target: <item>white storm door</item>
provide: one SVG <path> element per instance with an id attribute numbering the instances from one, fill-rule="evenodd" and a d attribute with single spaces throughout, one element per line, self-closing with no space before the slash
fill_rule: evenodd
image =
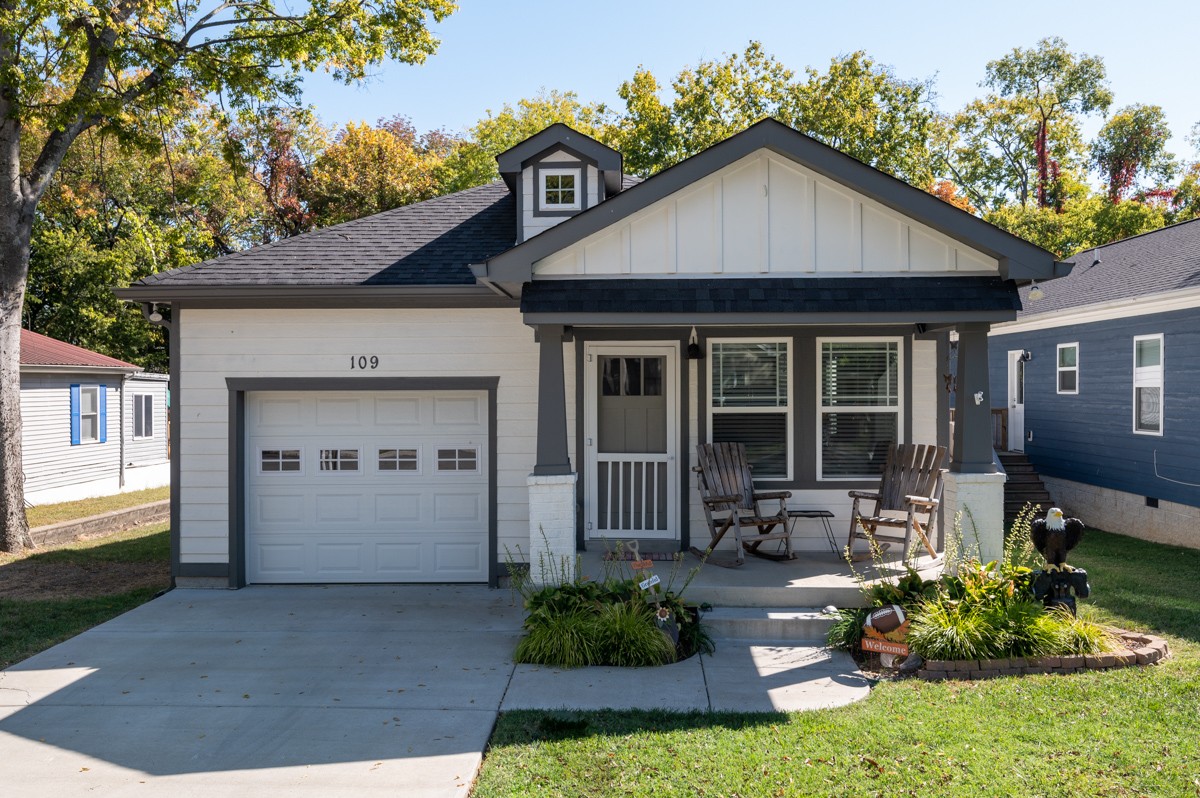
<path id="1" fill-rule="evenodd" d="M 678 388 L 679 352 L 677 344 L 588 344 L 585 349 L 585 514 L 588 537 L 595 539 L 679 539 L 679 487 L 678 456 L 679 394 Z"/>
<path id="2" fill-rule="evenodd" d="M 1023 451 L 1025 434 L 1024 419 L 1025 362 L 1022 357 L 1023 350 L 1008 351 L 1008 435 L 1007 448 L 1011 451 Z"/>

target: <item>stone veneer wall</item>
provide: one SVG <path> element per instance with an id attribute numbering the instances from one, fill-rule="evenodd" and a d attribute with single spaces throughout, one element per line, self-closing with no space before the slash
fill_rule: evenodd
<path id="1" fill-rule="evenodd" d="M 1054 657 L 1016 658 L 993 660 L 927 661 L 917 673 L 925 681 L 957 680 L 978 680 L 1030 674 L 1067 674 L 1093 670 L 1106 670 L 1139 665 L 1152 665 L 1166 658 L 1169 653 L 1166 641 L 1155 636 L 1121 631 L 1118 635 L 1125 647 L 1115 651 L 1098 654 Z"/>
<path id="2" fill-rule="evenodd" d="M 1051 495 L 1068 516 L 1078 517 L 1092 527 L 1149 541 L 1192 548 L 1200 548 L 1200 507 L 1160 500 L 1158 508 L 1147 507 L 1144 496 L 1043 475 L 1043 481 Z"/>

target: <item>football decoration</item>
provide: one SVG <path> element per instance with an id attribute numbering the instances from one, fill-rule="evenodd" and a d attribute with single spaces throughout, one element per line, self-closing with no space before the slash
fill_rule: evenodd
<path id="1" fill-rule="evenodd" d="M 894 604 L 873 610 L 869 613 L 863 627 L 864 635 L 861 644 L 863 650 L 889 655 L 907 655 L 909 651 L 907 645 L 903 642 L 907 635 L 910 623 L 902 607 Z"/>
<path id="2" fill-rule="evenodd" d="M 886 637 L 900 629 L 906 622 L 906 617 L 903 608 L 898 605 L 889 605 L 872 611 L 867 618 L 864 631 L 872 630 Z"/>

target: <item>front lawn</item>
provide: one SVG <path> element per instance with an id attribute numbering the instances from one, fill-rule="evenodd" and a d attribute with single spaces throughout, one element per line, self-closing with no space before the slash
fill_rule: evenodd
<path id="1" fill-rule="evenodd" d="M 1200 796 L 1200 751 L 1195 742 L 1200 713 L 1200 591 L 1195 590 L 1195 575 L 1200 573 L 1200 552 L 1156 545 L 1090 530 L 1070 562 L 1088 569 L 1094 594 L 1082 603 L 1089 618 L 1121 627 L 1163 633 L 1171 645 L 1173 656 L 1160 666 L 1066 676 L 1034 676 L 967 683 L 892 682 L 880 684 L 866 701 L 842 709 L 793 714 L 618 712 L 579 713 L 511 712 L 500 717 L 473 796 L 753 796 L 846 795 Z"/>
<path id="2" fill-rule="evenodd" d="M 170 531 L 165 523 L 18 555 L 0 553 L 0 670 L 148 601 L 170 585 L 169 566 Z"/>
<path id="3" fill-rule="evenodd" d="M 68 502 L 35 506 L 27 509 L 27 519 L 31 528 L 84 518 L 115 510 L 119 510 L 154 502 L 170 499 L 170 486 L 163 487 Z"/>

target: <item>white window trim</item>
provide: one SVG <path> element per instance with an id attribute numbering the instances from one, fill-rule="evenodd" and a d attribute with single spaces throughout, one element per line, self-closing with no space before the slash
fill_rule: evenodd
<path id="1" fill-rule="evenodd" d="M 133 434 L 132 436 L 134 440 L 143 440 L 153 438 L 155 425 L 154 414 L 154 405 L 153 394 L 143 393 L 135 393 L 131 396 L 135 407 L 138 403 L 149 404 L 151 433 L 147 434 L 139 434 L 136 423 L 133 424 Z M 144 406 L 142 412 L 143 429 L 145 425 L 146 409 Z M 136 419 L 136 408 L 132 414 L 135 421 Z"/>
<path id="2" fill-rule="evenodd" d="M 258 445 L 257 450 L 256 466 L 258 475 L 269 477 L 302 476 L 305 472 L 305 450 L 303 446 L 281 445 Z M 262 468 L 263 462 L 263 451 L 290 451 L 294 450 L 299 452 L 299 469 L 295 471 L 266 471 Z"/>
<path id="3" fill-rule="evenodd" d="M 762 413 L 773 414 L 784 412 L 786 420 L 787 447 L 788 451 L 786 476 L 772 476 L 754 477 L 754 481 L 772 482 L 791 481 L 794 477 L 796 456 L 794 428 L 795 424 L 794 380 L 795 366 L 795 340 L 791 337 L 753 337 L 711 338 L 706 341 L 707 381 L 705 401 L 707 417 L 708 436 L 711 441 L 714 415 L 723 413 L 745 415 Z M 734 343 L 784 343 L 788 348 L 787 356 L 788 360 L 786 396 L 787 407 L 718 407 L 713 404 L 713 384 L 714 344 L 731 344 Z"/>
<path id="4" fill-rule="evenodd" d="M 1132 355 L 1133 374 L 1131 400 L 1131 416 L 1132 430 L 1133 434 L 1163 437 L 1165 429 L 1165 343 L 1164 334 L 1138 335 L 1133 338 Z M 1146 430 L 1138 428 L 1137 407 L 1137 390 L 1142 387 L 1157 387 L 1159 391 L 1159 430 Z M 1159 362 L 1157 366 L 1138 368 L 1137 363 L 1137 346 L 1140 341 L 1157 340 L 1159 345 Z"/>
<path id="5" fill-rule="evenodd" d="M 860 342 L 883 343 L 895 342 L 897 346 L 897 404 L 894 408 L 885 406 L 882 411 L 889 412 L 895 411 L 897 416 L 897 443 L 905 442 L 906 433 L 904 428 L 907 388 L 905 381 L 904 338 L 896 336 L 842 336 L 827 337 L 818 337 L 815 344 L 816 370 L 814 377 L 816 413 L 815 417 L 816 467 L 817 481 L 831 483 L 860 482 L 864 480 L 879 480 L 878 475 L 847 476 L 825 477 L 822 472 L 823 456 L 822 420 L 826 410 L 822 405 L 822 351 L 824 343 L 853 343 Z M 828 412 L 847 413 L 881 413 L 880 407 L 831 408 Z"/>
<path id="6" fill-rule="evenodd" d="M 79 389 L 79 441 L 81 445 L 100 443 L 100 385 L 81 385 Z M 83 409 L 84 405 L 83 395 L 88 391 L 95 395 L 95 412 L 85 413 Z M 92 437 L 84 437 L 84 417 L 95 417 L 96 422 L 94 428 L 96 434 Z"/>
<path id="7" fill-rule="evenodd" d="M 322 477 L 347 478 L 354 478 L 364 473 L 364 453 L 372 450 L 365 449 L 360 443 L 351 443 L 347 444 L 322 444 L 316 447 L 316 459 L 315 464 L 316 474 Z M 354 470 L 343 469 L 329 470 L 321 469 L 322 454 L 324 450 L 339 451 L 353 450 L 358 452 L 357 464 L 358 468 Z"/>
<path id="8" fill-rule="evenodd" d="M 1056 393 L 1062 395 L 1079 395 L 1080 378 L 1079 342 L 1057 344 L 1056 351 Z M 1075 374 L 1075 390 L 1062 390 L 1061 385 L 1060 374 L 1072 370 Z M 1062 350 L 1068 348 L 1075 348 L 1075 366 L 1071 367 L 1065 367 L 1061 365 L 1061 361 L 1060 354 Z"/>
<path id="9" fill-rule="evenodd" d="M 551 168 L 543 167 L 539 169 L 538 204 L 538 209 L 544 211 L 575 211 L 581 209 L 582 175 L 580 168 Z M 575 176 L 575 203 L 547 203 L 546 198 L 547 185 L 545 179 L 549 176 L 561 176 L 565 175 Z"/>

